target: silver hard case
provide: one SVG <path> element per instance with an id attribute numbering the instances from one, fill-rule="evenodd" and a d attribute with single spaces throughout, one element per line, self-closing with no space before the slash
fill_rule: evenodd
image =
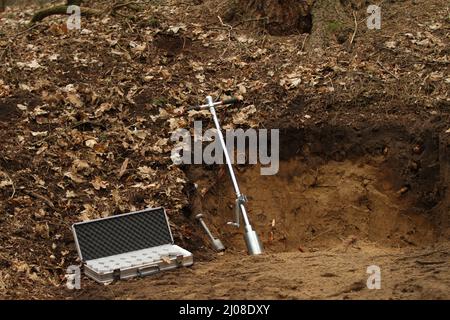
<path id="1" fill-rule="evenodd" d="M 165 210 L 160 208 L 151 208 L 140 211 L 73 224 L 72 228 L 78 253 L 83 264 L 85 275 L 98 282 L 106 284 L 118 279 L 127 279 L 139 276 L 149 275 L 183 266 L 189 266 L 193 264 L 193 257 L 192 253 L 174 244 L 173 238 Z"/>

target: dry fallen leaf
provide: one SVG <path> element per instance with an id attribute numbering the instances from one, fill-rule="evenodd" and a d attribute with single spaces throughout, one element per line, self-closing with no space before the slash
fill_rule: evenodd
<path id="1" fill-rule="evenodd" d="M 75 198 L 77 196 L 75 192 L 71 190 L 67 190 L 66 193 L 66 198 Z"/>
<path id="2" fill-rule="evenodd" d="M 154 170 L 151 168 L 147 166 L 141 166 L 143 167 L 138 167 L 138 171 L 140 176 L 145 179 L 148 179 L 154 176 L 156 172 L 156 170 Z"/>
<path id="3" fill-rule="evenodd" d="M 281 79 L 279 84 L 287 89 L 292 89 L 298 87 L 301 82 L 301 79 L 300 74 L 294 73 L 290 74 L 289 73 L 286 77 Z"/>
<path id="4" fill-rule="evenodd" d="M 126 158 L 122 164 L 119 172 L 119 178 L 122 177 L 126 170 L 129 162 L 129 158 Z"/>
<path id="5" fill-rule="evenodd" d="M 98 217 L 98 213 L 97 215 L 95 208 L 92 205 L 88 204 L 84 204 L 84 209 L 81 213 L 80 217 L 82 221 L 86 221 L 94 219 Z"/>
<path id="6" fill-rule="evenodd" d="M 93 148 L 97 143 L 98 142 L 94 139 L 89 139 L 85 141 L 85 145 L 90 148 Z"/>
<path id="7" fill-rule="evenodd" d="M 27 111 L 28 107 L 25 105 L 21 104 L 17 104 L 17 108 L 22 111 Z"/>
<path id="8" fill-rule="evenodd" d="M 68 93 L 67 95 L 67 99 L 70 103 L 76 107 L 80 108 L 84 105 L 82 101 L 78 95 L 79 94 L 73 93 Z"/>
<path id="9" fill-rule="evenodd" d="M 86 181 L 81 177 L 75 173 L 69 171 L 69 172 L 64 173 L 64 176 L 69 178 L 73 181 L 77 183 L 82 183 Z"/>
<path id="10" fill-rule="evenodd" d="M 91 186 L 92 184 L 95 190 L 106 189 L 108 185 L 108 182 L 102 180 L 101 177 L 97 176 L 91 181 Z"/>

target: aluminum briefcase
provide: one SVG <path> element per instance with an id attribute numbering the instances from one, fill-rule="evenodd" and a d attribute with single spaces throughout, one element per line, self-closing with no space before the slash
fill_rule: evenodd
<path id="1" fill-rule="evenodd" d="M 183 266 L 189 266 L 193 264 L 193 255 L 188 251 L 174 244 L 173 238 L 165 210 L 161 208 L 151 208 L 143 210 L 74 224 L 72 228 L 78 253 L 83 265 L 85 274 L 99 283 L 109 283 L 115 280 L 132 278 L 138 276 L 144 276 Z"/>

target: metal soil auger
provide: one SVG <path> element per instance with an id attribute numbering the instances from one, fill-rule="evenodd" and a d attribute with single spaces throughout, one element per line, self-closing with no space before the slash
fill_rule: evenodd
<path id="1" fill-rule="evenodd" d="M 248 252 L 251 255 L 257 255 L 263 253 L 263 248 L 256 233 L 253 229 L 250 223 L 245 206 L 247 199 L 241 192 L 235 175 L 224 139 L 216 112 L 215 107 L 221 105 L 233 104 L 239 101 L 237 98 L 233 98 L 216 102 L 213 101 L 211 96 L 207 96 L 206 99 L 207 104 L 194 107 L 196 109 L 202 109 L 209 108 L 209 110 L 212 115 L 218 135 L 222 150 L 223 150 L 228 170 L 236 196 L 235 211 L 235 222 L 228 222 L 228 224 L 239 228 L 240 224 L 240 216 L 241 214 L 244 222 L 244 236 Z"/>
<path id="2" fill-rule="evenodd" d="M 203 219 L 203 214 L 197 214 L 195 217 L 199 222 L 209 238 L 211 242 L 214 249 L 218 251 L 222 251 L 226 249 L 220 240 L 220 239 L 214 237 L 209 229 Z"/>

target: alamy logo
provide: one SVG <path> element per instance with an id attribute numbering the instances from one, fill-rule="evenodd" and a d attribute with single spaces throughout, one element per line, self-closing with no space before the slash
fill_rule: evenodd
<path id="1" fill-rule="evenodd" d="M 369 5 L 367 9 L 367 13 L 369 14 L 369 17 L 367 17 L 367 26 L 369 30 L 377 29 L 377 30 L 381 29 L 381 7 L 380 7 L 376 5 Z"/>
<path id="2" fill-rule="evenodd" d="M 367 280 L 367 288 L 372 290 L 373 289 L 381 289 L 381 271 L 380 267 L 375 265 L 372 265 L 367 267 L 366 273 L 370 275 Z"/>
<path id="3" fill-rule="evenodd" d="M 73 5 L 71 5 L 67 7 L 67 11 L 66 11 L 69 16 L 66 23 L 68 31 L 69 30 L 75 30 L 73 29 L 80 30 L 81 28 L 81 10 L 79 6 Z"/>
<path id="4" fill-rule="evenodd" d="M 66 287 L 70 290 L 72 290 L 77 289 L 77 290 L 81 289 L 81 271 L 79 266 L 75 265 L 70 265 L 67 269 L 65 277 L 66 279 Z"/>
<path id="5" fill-rule="evenodd" d="M 258 162 L 262 165 L 260 171 L 262 175 L 274 175 L 278 172 L 279 166 L 279 129 L 274 129 L 270 130 L 270 140 L 269 137 L 269 130 L 265 129 L 248 129 L 244 131 L 243 129 L 230 129 L 225 130 L 226 146 L 230 159 L 230 164 L 257 164 Z M 190 131 L 186 129 L 179 129 L 173 132 L 170 140 L 177 143 L 172 150 L 171 158 L 174 164 L 224 164 L 224 156 L 226 156 L 221 146 L 217 129 L 209 129 L 202 133 L 202 121 L 194 121 L 194 134 L 192 138 Z M 205 147 L 204 142 L 210 142 Z"/>

